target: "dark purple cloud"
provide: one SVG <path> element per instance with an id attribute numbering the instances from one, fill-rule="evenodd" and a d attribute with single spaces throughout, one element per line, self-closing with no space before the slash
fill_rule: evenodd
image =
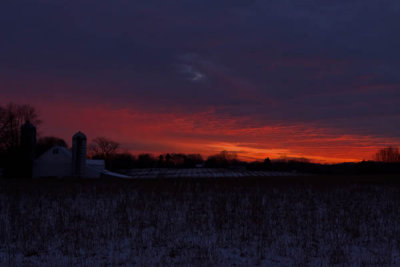
<path id="1" fill-rule="evenodd" d="M 74 99 L 78 93 L 82 102 L 89 101 L 103 102 L 121 108 L 134 106 L 146 110 L 197 112 L 213 109 L 217 116 L 248 118 L 249 124 L 261 126 L 271 124 L 313 123 L 322 127 L 336 128 L 348 133 L 394 137 L 400 136 L 400 59 L 400 3 L 396 1 L 281 1 L 165 1 L 89 0 L 77 1 L 55 0 L 7 0 L 0 3 L 0 88 L 3 94 L 11 96 L 24 94 L 28 97 L 40 96 L 52 98 Z"/>

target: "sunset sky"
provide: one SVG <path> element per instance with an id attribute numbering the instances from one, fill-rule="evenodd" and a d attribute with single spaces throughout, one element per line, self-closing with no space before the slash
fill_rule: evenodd
<path id="1" fill-rule="evenodd" d="M 71 136 L 78 130 L 85 132 L 90 140 L 97 136 L 105 136 L 120 142 L 122 151 L 158 153 L 173 152 L 200 153 L 206 156 L 223 150 L 236 151 L 243 160 L 288 157 L 305 157 L 317 162 L 338 162 L 371 159 L 377 149 L 390 145 L 400 147 L 400 0 L 312 0 L 308 1 L 276 0 L 267 1 L 235 0 L 136 1 L 126 0 L 1 0 L 0 7 L 0 106 L 10 102 L 31 104 L 38 109 L 43 123 L 39 129 L 41 136 L 57 135 L 71 144 Z"/>

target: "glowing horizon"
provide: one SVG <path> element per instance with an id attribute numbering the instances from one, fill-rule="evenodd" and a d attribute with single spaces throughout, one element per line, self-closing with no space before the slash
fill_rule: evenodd
<path id="1" fill-rule="evenodd" d="M 261 124 L 257 126 L 248 123 L 247 118 L 218 117 L 213 110 L 192 114 L 140 111 L 140 110 L 113 108 L 109 106 L 96 104 L 88 106 L 69 103 L 50 103 L 39 100 L 33 106 L 37 107 L 43 123 L 39 128 L 39 136 L 55 136 L 63 138 L 67 143 L 71 145 L 71 137 L 78 130 L 85 132 L 88 136 L 89 141 L 98 136 L 103 136 L 113 139 L 121 144 L 120 152 L 128 152 L 133 154 L 148 153 L 155 155 L 167 153 L 197 153 L 205 157 L 218 153 L 224 150 L 237 153 L 239 159 L 246 161 L 260 161 L 268 157 L 272 160 L 286 158 L 300 159 L 305 158 L 312 162 L 323 163 L 355 162 L 373 159 L 374 154 L 381 148 L 388 146 L 399 146 L 399 140 L 367 135 L 345 134 L 333 129 L 322 128 L 309 124 L 286 125 L 280 124 L 266 126 Z"/>

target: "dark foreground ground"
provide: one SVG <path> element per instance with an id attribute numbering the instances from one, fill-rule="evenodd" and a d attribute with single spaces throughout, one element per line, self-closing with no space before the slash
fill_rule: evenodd
<path id="1" fill-rule="evenodd" d="M 325 266 L 329 265 L 346 266 L 400 266 L 400 184 L 395 177 L 366 176 L 362 177 L 313 176 L 309 177 L 226 178 L 202 179 L 101 180 L 0 180 L 0 266 L 57 266 L 150 265 L 239 266 L 265 265 L 270 266 Z"/>

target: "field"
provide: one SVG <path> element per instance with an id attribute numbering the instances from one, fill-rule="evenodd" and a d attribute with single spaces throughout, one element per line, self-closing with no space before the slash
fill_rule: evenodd
<path id="1" fill-rule="evenodd" d="M 145 169 L 132 169 L 126 172 L 126 176 L 127 175 L 133 178 L 137 178 L 141 179 L 148 178 L 227 178 L 250 177 L 262 177 L 291 176 L 298 176 L 301 174 L 290 172 L 262 171 L 235 170 L 230 169 L 218 168 L 176 168 L 147 168 Z"/>
<path id="2" fill-rule="evenodd" d="M 193 178 L 147 179 L 125 180 L 111 179 L 89 180 L 60 179 L 46 180 L 0 180 L 0 266 L 47 266 L 150 265 L 239 266 L 269 265 L 274 266 L 328 266 L 332 265 L 381 266 L 400 266 L 400 187 L 394 177 L 315 177 L 277 177 L 197 179 Z"/>

